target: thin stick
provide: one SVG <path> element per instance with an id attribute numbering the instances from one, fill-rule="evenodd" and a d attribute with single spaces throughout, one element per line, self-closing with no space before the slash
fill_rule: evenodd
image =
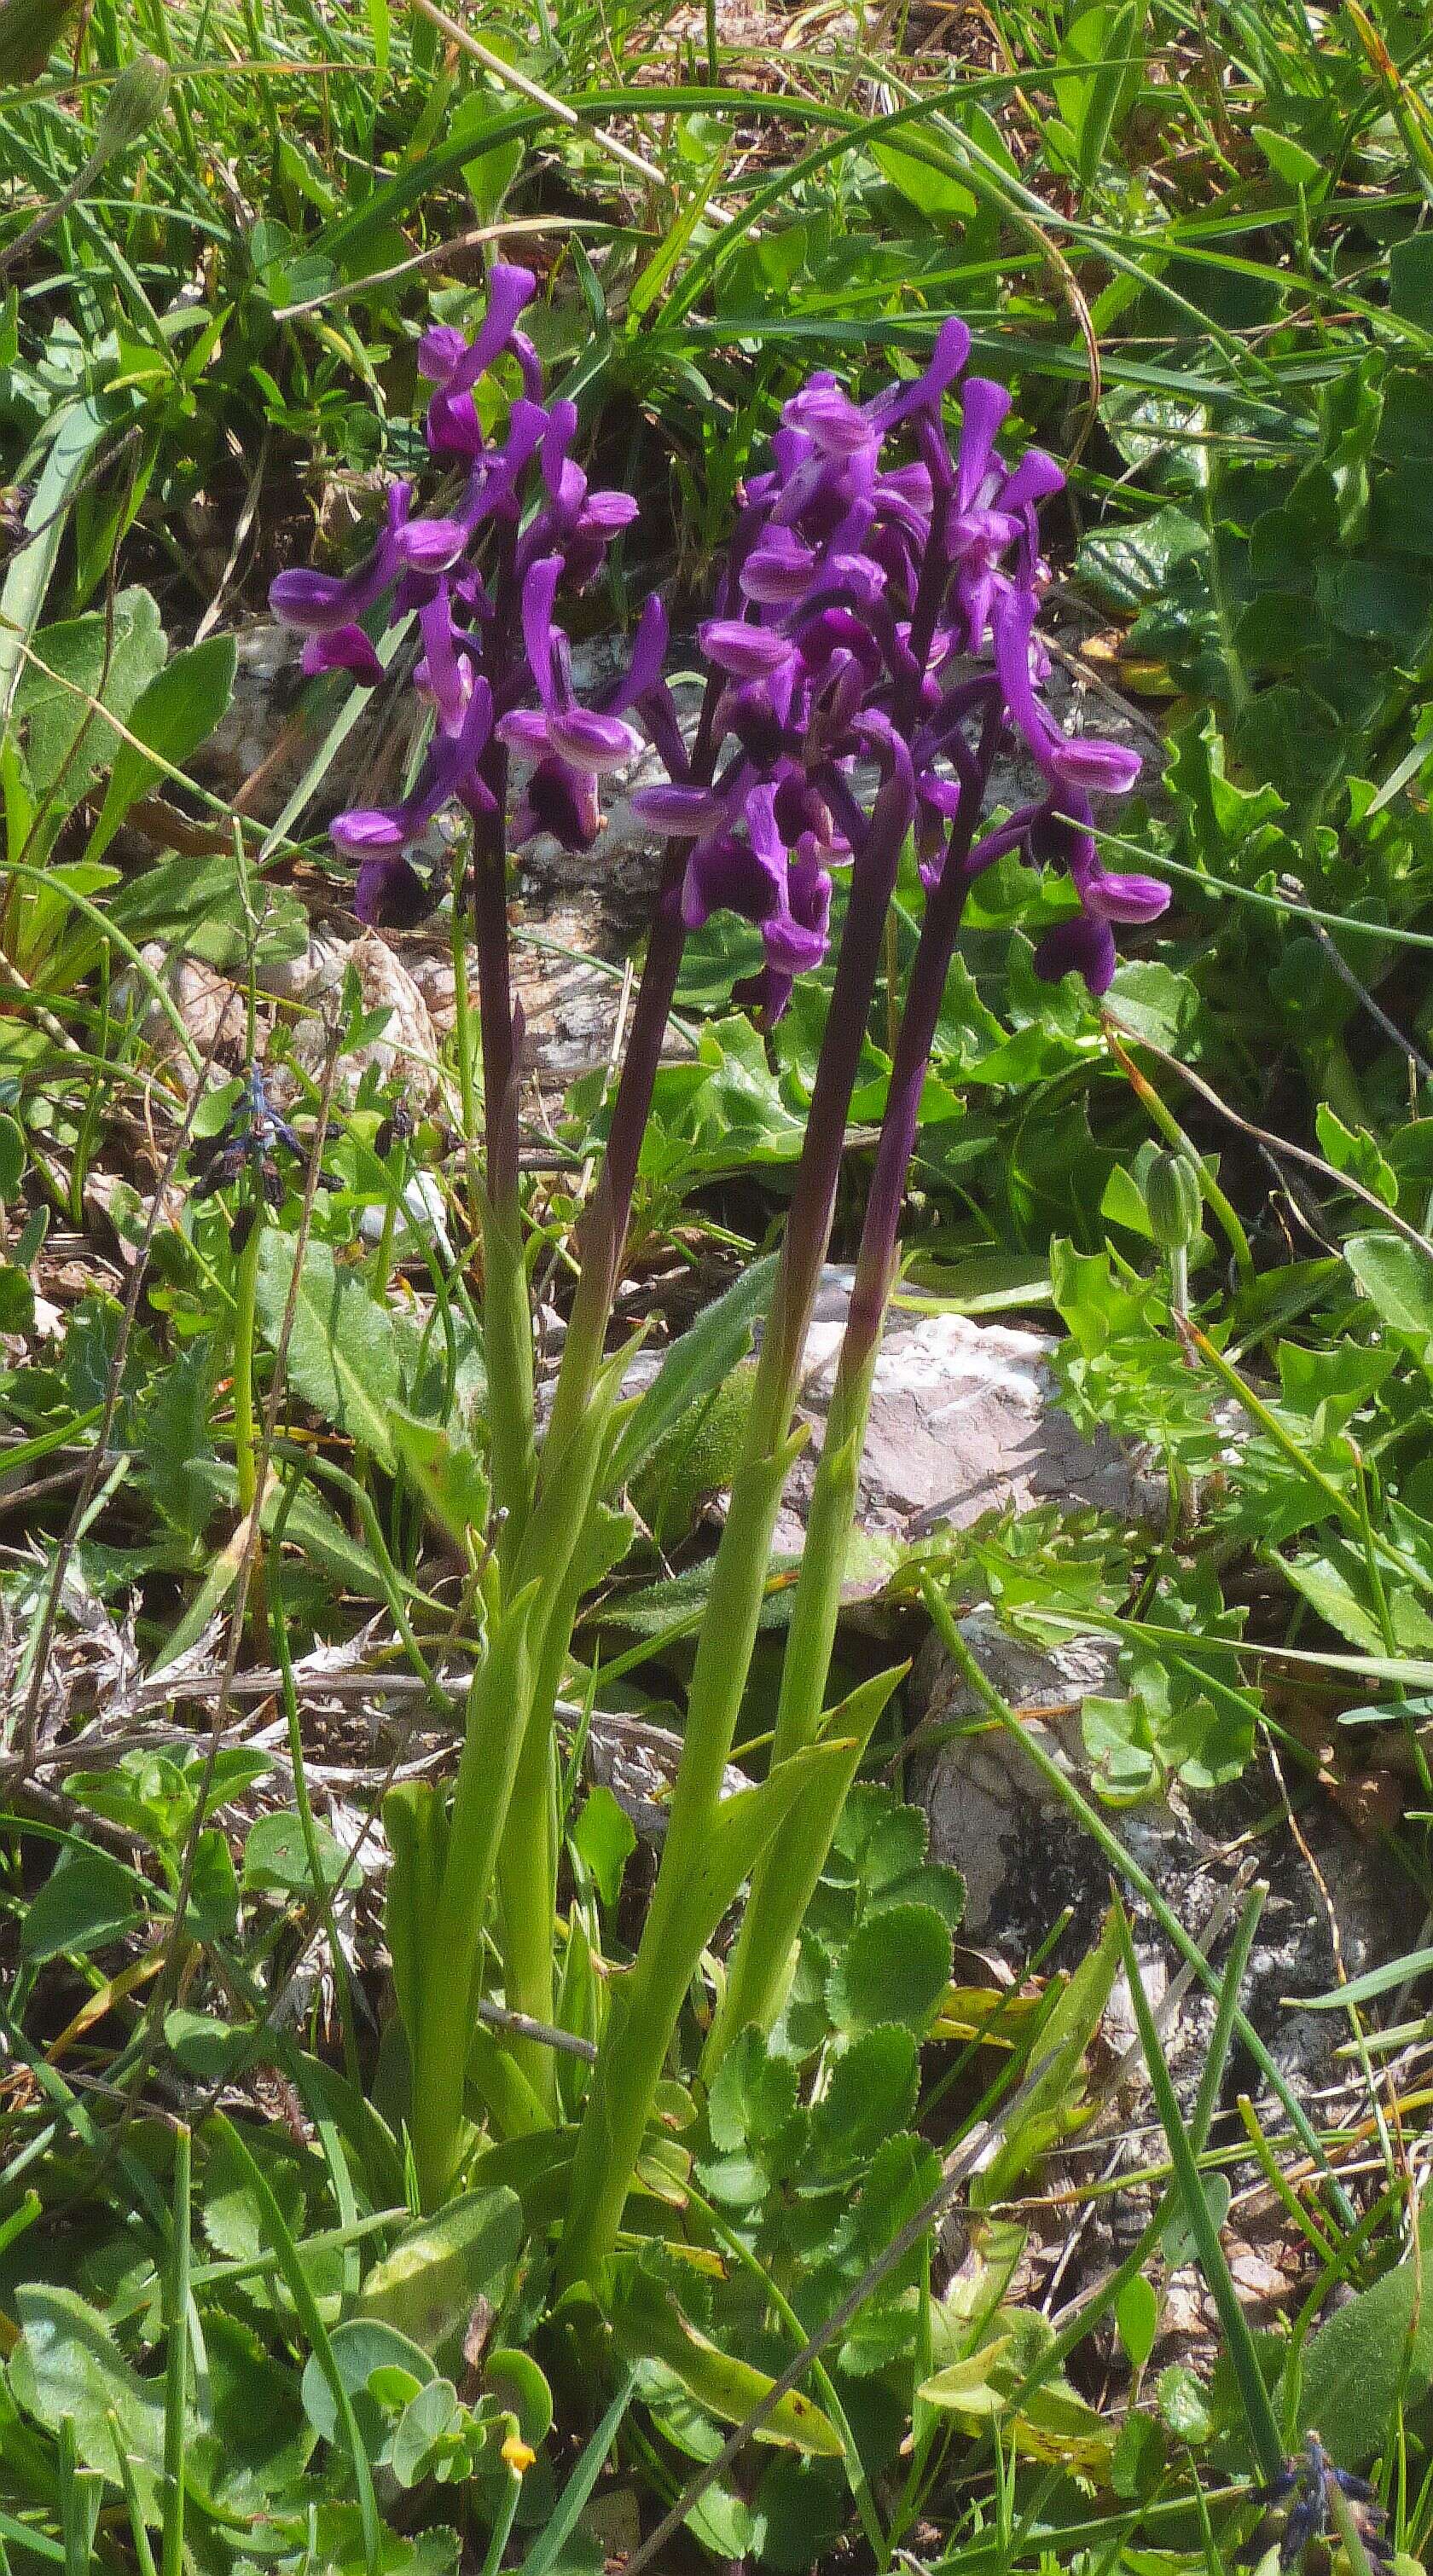
<path id="1" fill-rule="evenodd" d="M 573 129 L 579 128 L 583 121 L 576 110 L 498 56 L 432 0 L 414 0 L 412 5 L 483 66 L 499 85 L 515 90 Z M 620 163 L 664 190 L 669 184 L 662 171 L 601 127 L 591 128 L 596 140 Z M 654 95 L 654 106 L 660 106 L 660 94 Z"/>

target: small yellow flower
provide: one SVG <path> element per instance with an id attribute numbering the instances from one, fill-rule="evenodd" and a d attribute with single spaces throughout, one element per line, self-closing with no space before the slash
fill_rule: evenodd
<path id="1" fill-rule="evenodd" d="M 520 2477 L 535 2463 L 536 2451 L 515 2432 L 507 2437 L 501 2447 L 501 2457 L 511 2470 Z"/>

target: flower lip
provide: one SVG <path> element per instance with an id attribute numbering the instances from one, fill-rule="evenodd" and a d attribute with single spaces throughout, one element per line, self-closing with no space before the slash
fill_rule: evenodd
<path id="1" fill-rule="evenodd" d="M 420 373 L 429 380 L 442 386 L 448 383 L 465 356 L 468 346 L 465 336 L 456 326 L 435 324 L 425 329 L 418 342 L 417 362 Z"/>
<path id="2" fill-rule="evenodd" d="M 1063 783 L 1083 790 L 1115 795 L 1127 794 L 1138 778 L 1142 765 L 1140 755 L 1128 746 L 1104 738 L 1060 735 L 1051 723 L 1049 753 L 1044 765 Z"/>
<path id="3" fill-rule="evenodd" d="M 634 813 L 644 822 L 660 833 L 673 837 L 684 837 L 710 830 L 721 818 L 725 810 L 724 800 L 712 789 L 676 783 L 655 783 L 637 790 L 631 800 Z"/>
<path id="4" fill-rule="evenodd" d="M 1091 994 L 1097 997 L 1107 991 L 1115 973 L 1116 951 L 1113 932 L 1105 921 L 1080 913 L 1055 926 L 1039 941 L 1034 958 L 1035 971 L 1042 981 L 1057 982 L 1068 972 L 1080 972 Z"/>
<path id="5" fill-rule="evenodd" d="M 372 926 L 413 928 L 434 909 L 431 892 L 407 860 L 395 855 L 370 854 L 360 865 L 355 885 L 354 908 L 359 919 Z"/>
<path id="6" fill-rule="evenodd" d="M 771 528 L 747 557 L 740 572 L 741 587 L 749 598 L 761 605 L 787 606 L 802 598 L 816 565 L 813 551 L 785 528 Z"/>
<path id="7" fill-rule="evenodd" d="M 269 602 L 273 616 L 280 622 L 307 634 L 328 633 L 352 621 L 355 579 L 344 580 L 302 567 L 280 572 L 270 585 Z"/>
<path id="8" fill-rule="evenodd" d="M 343 669 L 365 685 L 376 685 L 384 676 L 383 666 L 372 642 L 362 628 L 349 624 L 308 635 L 301 660 L 304 676 L 313 677 L 330 670 Z"/>
<path id="9" fill-rule="evenodd" d="M 849 459 L 872 445 L 875 435 L 869 418 L 833 380 L 813 378 L 806 387 L 783 406 L 782 419 L 790 428 L 805 432 L 822 455 L 834 459 Z"/>
<path id="10" fill-rule="evenodd" d="M 1144 924 L 1160 917 L 1170 905 L 1170 888 L 1159 880 L 1140 874 L 1111 874 L 1098 866 L 1077 884 L 1084 910 L 1099 919 L 1126 924 Z"/>

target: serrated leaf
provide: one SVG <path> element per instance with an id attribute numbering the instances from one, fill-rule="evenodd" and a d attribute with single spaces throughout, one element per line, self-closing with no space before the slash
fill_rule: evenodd
<path id="1" fill-rule="evenodd" d="M 164 2402 L 162 2385 L 143 2381 L 120 2354 L 103 2319 L 76 2292 L 46 2283 L 25 2283 L 14 2290 L 13 2307 L 23 2338 L 9 2362 L 9 2381 L 20 2407 L 54 2434 L 67 2421 L 72 2425 L 77 2454 L 83 2466 L 116 2488 L 121 2484 L 109 2415 L 116 2415 L 147 2519 L 157 2520 L 156 2498 L 164 2457 Z"/>

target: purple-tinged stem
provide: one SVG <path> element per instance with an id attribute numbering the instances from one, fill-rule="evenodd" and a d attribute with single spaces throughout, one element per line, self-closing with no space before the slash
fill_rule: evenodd
<path id="1" fill-rule="evenodd" d="M 899 1224 L 930 1053 L 970 886 L 977 871 L 968 865 L 1003 715 L 998 695 L 989 709 L 979 748 L 970 763 L 939 879 L 927 900 L 893 1062 L 890 1086 L 863 1223 L 852 1295 L 809 1513 L 801 1571 L 793 1598 L 771 1756 L 772 1768 L 813 1744 L 819 1730 L 835 1637 L 876 1360 L 898 1259 Z M 702 2072 L 708 2083 L 733 2037 L 749 2023 L 768 2030 L 780 2010 L 795 1940 L 829 1850 L 829 1818 L 808 1799 L 796 1801 L 779 1835 L 756 1862 L 740 1931 L 728 1961 L 726 1986 L 703 2053 Z"/>
<path id="2" fill-rule="evenodd" d="M 485 1131 L 485 1186 L 482 1211 L 484 1277 L 483 1318 L 491 1429 L 493 1501 L 501 1517 L 500 1556 L 511 1565 L 531 1512 L 536 1482 L 532 1334 L 519 1193 L 519 1097 L 521 1017 L 513 1005 L 507 908 L 507 751 L 495 732 L 483 754 L 482 779 L 493 800 L 491 810 L 475 815 L 473 842 L 473 922 L 477 956 Z M 493 645 L 494 669 L 502 670 L 516 646 L 517 590 L 512 537 L 509 533 L 497 582 Z M 463 967 L 460 937 L 456 943 L 460 980 Z"/>
<path id="3" fill-rule="evenodd" d="M 682 892 L 691 842 L 668 842 L 649 937 L 599 1177 L 577 1232 L 580 1271 L 555 1392 L 546 1448 L 557 1461 L 587 1402 L 601 1358 L 625 1251 L 641 1151 L 685 945 Z M 708 680 L 692 754 L 690 780 L 699 786 L 709 783 L 714 765 L 713 727 L 720 690 L 719 674 Z"/>

